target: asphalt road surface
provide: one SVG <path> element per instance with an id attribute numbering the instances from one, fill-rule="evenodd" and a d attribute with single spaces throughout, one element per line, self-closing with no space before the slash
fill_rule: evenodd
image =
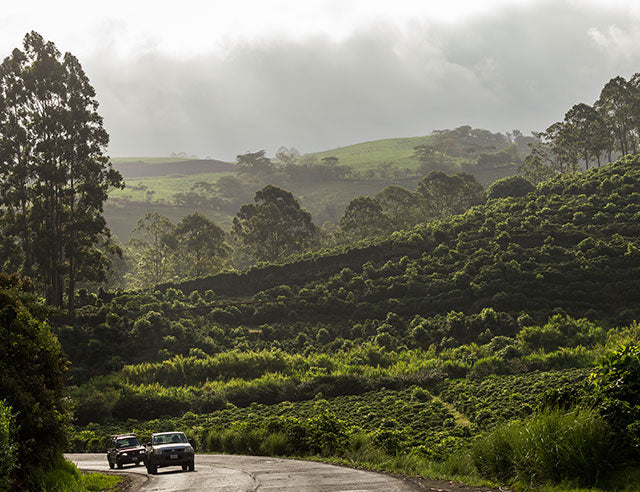
<path id="1" fill-rule="evenodd" d="M 144 466 L 125 465 L 122 471 L 131 472 L 135 490 L 161 492 L 177 491 L 250 492 L 276 491 L 291 492 L 333 492 L 346 491 L 357 492 L 374 491 L 397 492 L 414 492 L 421 489 L 411 482 L 382 474 L 319 463 L 266 457 L 227 455 L 196 455 L 195 464 L 195 472 L 183 472 L 180 467 L 158 468 L 158 475 L 148 475 Z M 109 471 L 105 454 L 67 454 L 67 458 L 75 463 L 80 469 L 90 471 Z"/>

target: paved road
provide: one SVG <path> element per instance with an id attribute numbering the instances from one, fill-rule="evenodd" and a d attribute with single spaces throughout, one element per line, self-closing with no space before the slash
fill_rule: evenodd
<path id="1" fill-rule="evenodd" d="M 183 492 L 200 491 L 227 492 L 279 491 L 288 492 L 335 492 L 346 491 L 357 492 L 374 491 L 397 492 L 414 492 L 420 489 L 413 483 L 386 475 L 320 463 L 254 456 L 218 455 L 196 455 L 196 472 L 184 472 L 178 467 L 160 468 L 157 475 L 147 475 L 145 467 L 125 466 L 124 471 L 132 473 L 136 490 L 160 492 L 179 491 Z M 65 456 L 82 469 L 92 471 L 105 471 L 109 470 L 105 454 L 69 454 Z"/>

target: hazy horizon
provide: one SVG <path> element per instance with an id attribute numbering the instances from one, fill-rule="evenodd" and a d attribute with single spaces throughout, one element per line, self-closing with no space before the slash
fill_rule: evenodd
<path id="1" fill-rule="evenodd" d="M 21 45 L 24 34 L 32 29 L 78 57 L 95 89 L 111 140 L 108 153 L 113 156 L 163 156 L 178 152 L 230 161 L 239 153 L 264 149 L 272 156 L 279 146 L 296 147 L 304 154 L 378 139 L 427 135 L 434 130 L 467 125 L 503 132 L 517 128 L 525 133 L 546 128 L 577 102 L 593 103 L 609 78 L 640 72 L 640 7 L 626 1 L 507 1 L 473 2 L 460 0 L 441 5 L 434 2 L 400 1 L 388 6 L 385 2 L 289 1 L 221 3 L 182 2 L 179 10 L 160 9 L 149 2 L 115 2 L 87 10 L 79 1 L 59 2 L 54 6 L 40 0 L 7 6 L 0 14 L 2 57 Z"/>

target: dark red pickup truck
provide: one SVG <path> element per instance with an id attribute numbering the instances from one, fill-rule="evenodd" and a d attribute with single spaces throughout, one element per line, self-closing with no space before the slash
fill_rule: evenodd
<path id="1" fill-rule="evenodd" d="M 136 466 L 144 462 L 145 453 L 145 449 L 140 443 L 134 434 L 121 434 L 112 436 L 107 454 L 107 459 L 111 470 L 116 466 L 120 469 L 125 464 L 133 464 Z"/>

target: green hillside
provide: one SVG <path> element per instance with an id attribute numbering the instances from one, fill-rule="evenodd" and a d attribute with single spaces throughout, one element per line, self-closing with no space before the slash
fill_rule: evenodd
<path id="1" fill-rule="evenodd" d="M 312 154 L 320 159 L 331 156 L 339 158 L 341 164 L 351 166 L 359 170 L 363 170 L 375 168 L 384 163 L 392 163 L 401 168 L 416 169 L 420 163 L 412 156 L 417 145 L 430 144 L 432 136 L 419 136 L 417 137 L 395 138 L 378 140 L 351 145 Z"/>
<path id="2" fill-rule="evenodd" d="M 117 215 L 122 207 L 130 206 L 132 210 L 174 207 L 168 214 L 180 219 L 195 209 L 191 206 L 185 206 L 184 195 L 190 192 L 197 183 L 215 184 L 220 178 L 232 176 L 240 180 L 245 189 L 244 195 L 251 196 L 259 189 L 271 183 L 292 192 L 312 215 L 315 223 L 319 225 L 328 222 L 337 224 L 350 200 L 362 195 L 374 196 L 389 184 L 399 185 L 412 190 L 422 176 L 430 171 L 432 167 L 419 168 L 420 162 L 412 156 L 417 145 L 428 145 L 442 149 L 437 160 L 450 172 L 463 170 L 472 174 L 486 188 L 496 180 L 515 174 L 517 162 L 495 162 L 489 165 L 478 165 L 478 160 L 483 154 L 491 163 L 493 158 L 519 161 L 524 154 L 523 150 L 512 145 L 512 154 L 497 152 L 509 147 L 509 139 L 504 135 L 466 126 L 451 130 L 444 130 L 428 136 L 388 139 L 366 142 L 313 154 L 318 160 L 329 156 L 339 158 L 338 168 L 349 170 L 338 178 L 330 177 L 319 161 L 309 166 L 302 156 L 286 166 L 272 160 L 273 168 L 270 173 L 254 175 L 238 174 L 236 164 L 209 159 L 194 159 L 151 157 L 127 157 L 111 159 L 114 166 L 125 178 L 126 187 L 122 190 L 116 189 L 110 191 L 108 204 L 110 225 L 122 241 L 126 242 L 139 217 L 132 214 Z M 199 201 L 219 204 L 199 209 L 209 217 L 218 216 L 222 226 L 230 223 L 241 203 L 222 205 L 216 191 Z M 433 168 L 440 169 L 439 164 L 434 161 Z"/>
<path id="3" fill-rule="evenodd" d="M 73 398 L 77 421 L 73 450 L 98 450 L 108 434 L 133 429 L 142 435 L 167 427 L 184 429 L 204 450 L 274 455 L 318 455 L 429 476 L 465 475 L 467 481 L 501 480 L 502 473 L 488 453 L 496 432 L 508 432 L 516 426 L 541 426 L 544 419 L 567 419 L 604 429 L 607 423 L 635 417 L 608 414 L 587 380 L 603 356 L 622 345 L 640 342 L 640 252 L 640 155 L 589 172 L 558 176 L 523 197 L 495 199 L 464 214 L 394 234 L 385 240 L 308 254 L 296 261 L 157 287 L 156 291 L 84 293 L 73 324 L 59 328 L 61 344 L 72 361 Z M 615 469 L 613 450 L 606 439 L 596 446 L 595 476 L 573 476 L 569 464 L 559 479 L 551 471 L 545 480 L 569 479 L 592 485 Z M 614 427 L 610 439 L 631 439 L 624 428 Z M 556 460 L 588 459 L 570 453 Z M 547 435 L 563 445 L 565 436 Z"/>
<path id="4" fill-rule="evenodd" d="M 126 186 L 123 190 L 117 189 L 112 190 L 109 194 L 109 198 L 114 201 L 143 202 L 148 202 L 170 204 L 176 193 L 183 193 L 189 191 L 196 182 L 203 181 L 210 183 L 215 183 L 220 177 L 234 175 L 235 173 L 231 171 L 224 171 L 212 173 L 202 173 L 186 175 L 174 174 L 163 176 L 132 178 L 126 179 Z"/>

